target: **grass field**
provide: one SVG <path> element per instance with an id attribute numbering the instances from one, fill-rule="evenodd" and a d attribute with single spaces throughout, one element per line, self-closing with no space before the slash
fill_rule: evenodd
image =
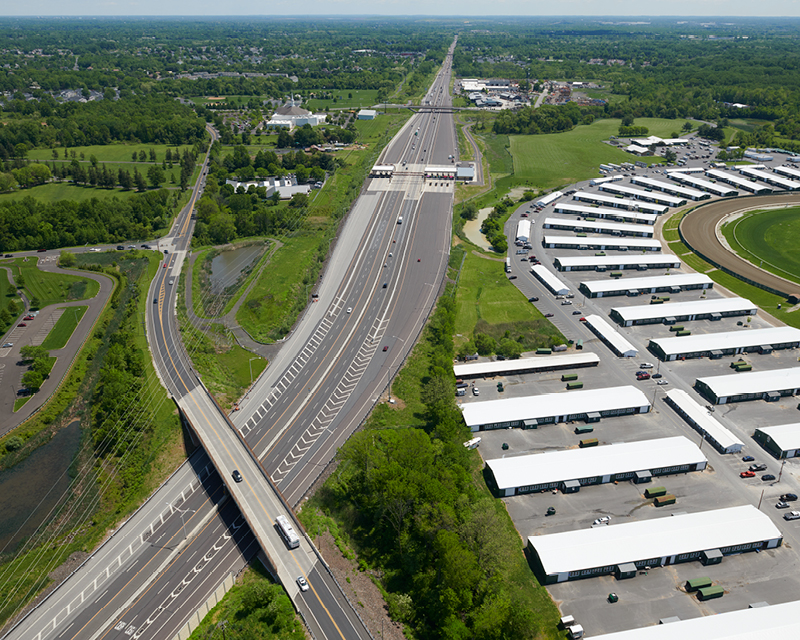
<path id="1" fill-rule="evenodd" d="M 725 225 L 722 230 L 729 243 L 741 257 L 779 276 L 795 281 L 800 283 L 800 249 L 796 240 L 800 235 L 800 208 L 795 207 L 752 212 Z"/>
<path id="2" fill-rule="evenodd" d="M 33 396 L 24 397 L 15 399 L 13 408 L 13 412 L 16 412 L 22 408 Z"/>
<path id="3" fill-rule="evenodd" d="M 93 298 L 99 292 L 99 283 L 93 280 L 71 275 L 47 272 L 39 270 L 35 259 L 16 258 L 12 260 L 2 261 L 0 263 L 11 267 L 15 278 L 20 273 L 24 279 L 24 289 L 29 299 L 38 298 L 39 306 L 43 307 L 72 300 L 77 300 Z"/>
<path id="4" fill-rule="evenodd" d="M 50 183 L 22 190 L 0 194 L 0 201 L 17 200 L 27 197 L 31 197 L 44 202 L 54 202 L 62 200 L 71 200 L 80 202 L 96 198 L 101 199 L 114 197 L 127 198 L 136 193 L 134 190 L 128 191 L 117 189 L 108 189 L 79 186 L 65 182 Z"/>
<path id="5" fill-rule="evenodd" d="M 356 108 L 368 108 L 377 103 L 377 96 L 378 90 L 335 90 L 330 92 L 336 97 L 336 100 L 309 99 L 304 105 L 305 108 L 316 112 L 324 110 L 327 107 L 331 109 Z M 305 92 L 320 93 L 325 90 L 312 91 Z"/>
<path id="6" fill-rule="evenodd" d="M 167 148 L 174 154 L 177 150 L 181 155 L 186 147 L 191 151 L 191 146 L 184 146 L 176 147 L 168 145 L 128 144 L 111 144 L 80 147 L 72 147 L 68 148 L 69 158 L 64 158 L 64 148 L 58 148 L 59 160 L 71 161 L 74 150 L 76 159 L 88 161 L 93 154 L 101 162 L 123 162 L 132 163 L 132 153 L 144 151 L 149 162 L 149 153 L 150 149 L 154 150 L 159 163 L 164 160 Z M 41 161 L 45 160 L 49 162 L 54 159 L 51 149 L 35 149 L 28 152 L 28 159 Z M 145 167 L 148 163 L 135 163 Z M 80 153 L 85 154 L 82 159 Z"/>
<path id="7" fill-rule="evenodd" d="M 511 151 L 514 161 L 515 179 L 527 180 L 539 188 L 549 189 L 599 176 L 599 164 L 607 162 L 632 162 L 639 159 L 650 164 L 663 162 L 663 159 L 652 157 L 637 158 L 621 150 L 604 143 L 612 135 L 616 135 L 620 124 L 619 119 L 597 120 L 590 125 L 579 126 L 570 131 L 554 134 L 523 136 L 510 136 Z M 676 131 L 680 131 L 685 121 L 650 118 L 640 118 L 635 121 L 636 126 L 647 126 L 651 135 L 667 137 Z"/>
<path id="8" fill-rule="evenodd" d="M 67 307 L 59 319 L 42 344 L 42 347 L 48 350 L 56 350 L 64 348 L 72 334 L 87 310 L 89 306 L 79 306 L 77 307 Z"/>

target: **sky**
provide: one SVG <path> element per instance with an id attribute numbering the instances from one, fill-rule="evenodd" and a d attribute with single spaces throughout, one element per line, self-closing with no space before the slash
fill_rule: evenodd
<path id="1" fill-rule="evenodd" d="M 33 3 L 7 1 L 0 10 L 1 16 L 249 16 L 298 16 L 298 8 L 302 6 L 302 15 L 336 15 L 349 16 L 387 15 L 408 16 L 424 15 L 453 17 L 460 16 L 702 16 L 756 16 L 763 17 L 800 15 L 800 0 L 769 0 L 765 2 L 754 2 L 750 0 L 671 0 L 667 2 L 643 2 L 639 0 L 574 0 L 568 2 L 543 2 L 539 0 L 441 0 L 435 3 L 428 0 L 373 0 L 367 3 L 362 0 L 306 0 L 301 4 L 289 2 L 266 2 L 262 0 L 238 0 L 234 2 L 221 2 L 217 0 L 72 0 L 68 3 L 61 0 L 38 0 Z"/>

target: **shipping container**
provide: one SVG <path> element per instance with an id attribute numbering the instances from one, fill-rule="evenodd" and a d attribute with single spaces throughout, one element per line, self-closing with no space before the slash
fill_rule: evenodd
<path id="1" fill-rule="evenodd" d="M 551 355 L 553 351 L 549 348 L 539 348 L 535 351 L 537 355 Z"/>
<path id="2" fill-rule="evenodd" d="M 704 601 L 716 598 L 720 598 L 724 596 L 724 591 L 723 587 L 719 586 L 712 586 L 699 589 L 697 592 L 699 600 Z"/>
<path id="3" fill-rule="evenodd" d="M 752 365 L 750 364 L 745 363 L 745 364 L 739 365 L 734 369 L 738 372 L 747 372 L 752 370 Z"/>
<path id="4" fill-rule="evenodd" d="M 583 382 L 568 382 L 565 389 L 569 390 L 582 389 L 584 385 L 583 386 Z"/>
<path id="5" fill-rule="evenodd" d="M 654 502 L 654 506 L 659 507 L 674 504 L 676 503 L 676 496 L 672 494 L 667 494 L 655 498 Z"/>
<path id="6" fill-rule="evenodd" d="M 691 335 L 691 331 L 687 330 L 682 330 L 677 332 L 676 331 L 676 336 L 686 336 Z"/>
<path id="7" fill-rule="evenodd" d="M 574 433 L 577 435 L 594 432 L 593 431 L 593 427 L 587 426 L 579 426 L 575 428 Z"/>
<path id="8" fill-rule="evenodd" d="M 706 577 L 701 577 L 686 581 L 685 588 L 687 592 L 692 592 L 697 591 L 701 589 L 707 588 L 712 586 L 712 582 L 710 578 Z"/>
<path id="9" fill-rule="evenodd" d="M 657 487 L 653 487 L 646 489 L 645 494 L 645 498 L 651 498 L 663 496 L 667 494 L 666 488 L 662 486 Z"/>
<path id="10" fill-rule="evenodd" d="M 565 382 L 574 381 L 578 379 L 578 374 L 571 373 L 573 374 L 562 374 L 561 379 L 561 381 Z"/>
<path id="11" fill-rule="evenodd" d="M 623 276 L 622 272 L 618 271 L 616 271 L 610 273 L 610 277 L 615 278 L 620 278 Z"/>
<path id="12" fill-rule="evenodd" d="M 583 343 L 582 339 L 578 339 L 575 343 L 575 346 L 576 350 L 582 350 L 583 348 Z"/>
<path id="13" fill-rule="evenodd" d="M 674 325 L 670 327 L 669 326 L 669 331 L 675 332 L 679 331 L 683 331 L 685 327 L 682 325 Z"/>
<path id="14" fill-rule="evenodd" d="M 580 441 L 579 446 L 581 448 L 585 448 L 597 446 L 599 442 L 597 438 L 591 438 L 589 439 L 584 439 Z"/>

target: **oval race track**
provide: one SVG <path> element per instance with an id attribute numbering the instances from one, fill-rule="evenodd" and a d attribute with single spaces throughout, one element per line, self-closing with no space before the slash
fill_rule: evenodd
<path id="1" fill-rule="evenodd" d="M 777 206 L 800 205 L 800 194 L 786 193 L 779 195 L 732 199 L 713 202 L 702 206 L 685 216 L 680 224 L 680 230 L 685 242 L 690 248 L 703 256 L 708 260 L 745 279 L 756 282 L 781 292 L 787 295 L 800 292 L 800 284 L 794 283 L 763 270 L 741 258 L 721 243 L 716 234 L 716 227 L 723 218 L 739 211 L 768 208 Z"/>

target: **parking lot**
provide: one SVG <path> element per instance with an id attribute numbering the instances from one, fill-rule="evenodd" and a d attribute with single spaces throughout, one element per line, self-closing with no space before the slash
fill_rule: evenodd
<path id="1" fill-rule="evenodd" d="M 590 527 L 597 517 L 610 516 L 610 525 L 747 504 L 757 506 L 771 518 L 785 537 L 782 548 L 725 557 L 720 565 L 706 567 L 697 561 L 653 569 L 621 582 L 610 576 L 571 581 L 547 587 L 564 615 L 571 614 L 592 635 L 657 624 L 660 619 L 674 615 L 684 619 L 741 609 L 759 601 L 774 604 L 795 600 L 800 589 L 800 559 L 795 551 L 800 547 L 800 521 L 786 522 L 775 505 L 781 493 L 800 493 L 800 462 L 789 460 L 782 465 L 751 439 L 756 427 L 800 422 L 796 398 L 789 397 L 770 403 L 761 400 L 716 406 L 712 415 L 746 444 L 741 454 L 721 455 L 664 402 L 664 394 L 671 388 L 683 389 L 704 406 L 708 402 L 692 388 L 697 377 L 734 374 L 729 365 L 737 357 L 661 362 L 646 349 L 651 338 L 675 336 L 664 323 L 614 328 L 639 350 L 637 358 L 620 359 L 579 320 L 583 315 L 596 314 L 608 320 L 610 308 L 649 304 L 651 295 L 586 298 L 578 292 L 579 282 L 609 278 L 609 274 L 595 271 L 558 272 L 553 266 L 554 257 L 594 255 L 588 251 L 542 248 L 542 220 L 546 217 L 575 218 L 554 212 L 552 203 L 538 211 L 531 203 L 523 203 L 507 222 L 514 283 L 526 297 L 539 297 L 535 304 L 571 341 L 582 340 L 584 350 L 599 354 L 600 366 L 572 370 L 588 390 L 633 384 L 644 391 L 653 408 L 649 414 L 609 418 L 592 425 L 601 445 L 683 435 L 700 445 L 710 464 L 705 471 L 654 478 L 652 485 L 663 485 L 678 498 L 676 504 L 657 508 L 641 494 L 647 486 L 623 482 L 584 487 L 576 494 L 546 492 L 503 498 L 525 546 L 528 536 Z M 484 460 L 575 448 L 582 436 L 574 435 L 575 424 L 561 423 L 528 430 L 510 429 L 481 432 L 480 452 Z M 551 393 L 563 393 L 567 404 L 569 396 L 559 371 L 476 380 L 481 395 L 457 398 L 464 403 Z M 515 226 L 524 212 L 531 221 L 531 253 L 576 294 L 571 305 L 563 305 L 530 271 L 530 264 L 514 253 Z M 774 327 L 777 323 L 760 311 L 757 316 L 681 322 L 693 335 Z M 798 366 L 798 350 L 785 350 L 763 355 L 753 353 L 742 356 L 758 371 Z M 726 590 L 724 598 L 703 602 L 681 590 L 686 580 L 706 575 Z M 709 291 L 693 290 L 668 294 L 671 302 L 712 299 L 731 295 L 717 285 Z M 751 463 L 741 461 L 746 454 L 767 465 L 767 469 L 746 480 L 738 477 Z M 660 374 L 667 384 L 657 385 L 655 379 L 637 381 L 635 373 L 644 361 L 656 365 L 647 372 Z M 622 278 L 665 275 L 664 268 L 643 271 L 625 270 Z M 625 173 L 656 177 L 657 168 Z M 605 600 L 610 591 L 619 594 L 619 602 L 612 605 Z M 759 476 L 770 472 L 780 479 L 764 482 Z M 686 164 L 707 167 L 702 156 Z M 677 155 L 701 155 L 696 148 Z M 556 508 L 556 515 L 545 516 L 548 506 Z M 498 391 L 497 382 L 503 382 L 504 392 Z M 624 255 L 607 249 L 606 255 Z M 586 184 L 575 187 L 590 190 Z"/>

